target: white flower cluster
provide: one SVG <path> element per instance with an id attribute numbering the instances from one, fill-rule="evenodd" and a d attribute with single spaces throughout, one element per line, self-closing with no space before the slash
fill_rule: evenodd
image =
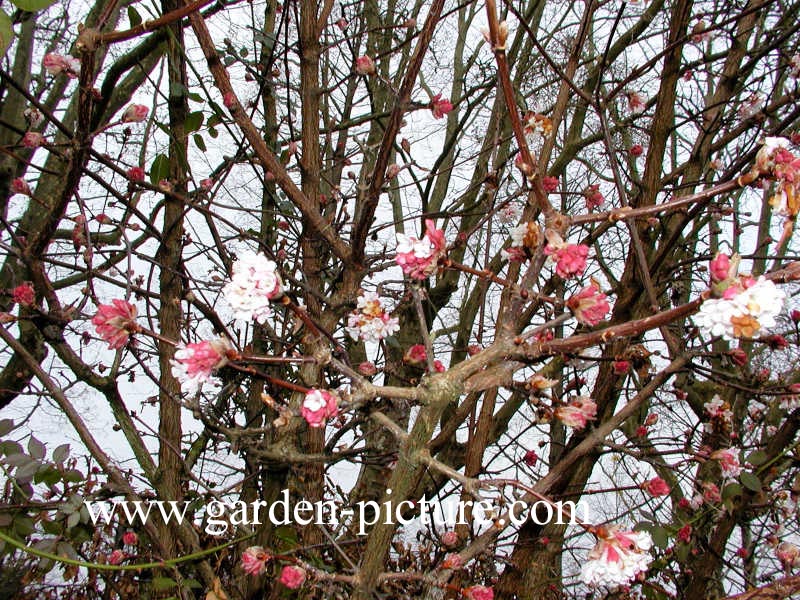
<path id="1" fill-rule="evenodd" d="M 584 563 L 581 572 L 581 578 L 588 585 L 592 587 L 604 586 L 612 589 L 629 584 L 638 574 L 646 571 L 652 559 L 649 551 L 652 546 L 652 539 L 649 533 L 643 532 L 626 532 L 617 536 L 621 539 L 601 539 L 595 548 L 590 552 L 588 561 Z"/>
<path id="2" fill-rule="evenodd" d="M 277 269 L 277 264 L 266 258 L 264 254 L 250 252 L 241 256 L 233 265 L 233 271 L 231 280 L 223 289 L 223 295 L 233 309 L 235 318 L 246 321 L 254 319 L 262 325 L 271 315 L 270 301 L 281 294 L 281 282 Z"/>
<path id="3" fill-rule="evenodd" d="M 711 299 L 704 301 L 693 320 L 702 332 L 715 336 L 721 336 L 729 340 L 740 337 L 753 337 L 747 333 L 749 328 L 757 330 L 775 326 L 775 319 L 782 309 L 786 296 L 773 282 L 761 276 L 754 284 L 729 298 Z"/>
<path id="4" fill-rule="evenodd" d="M 523 223 L 513 228 L 510 232 L 510 236 L 512 241 L 512 246 L 519 247 L 524 247 L 524 239 L 528 232 L 528 223 Z"/>
<path id="5" fill-rule="evenodd" d="M 729 406 L 721 399 L 719 395 L 715 394 L 712 399 L 704 404 L 704 410 L 710 417 L 719 419 L 729 427 L 732 423 L 733 414 Z"/>
<path id="6" fill-rule="evenodd" d="M 381 300 L 375 292 L 367 292 L 358 298 L 358 308 L 348 316 L 346 330 L 353 340 L 378 341 L 399 331 L 399 318 L 391 317 L 386 313 Z"/>

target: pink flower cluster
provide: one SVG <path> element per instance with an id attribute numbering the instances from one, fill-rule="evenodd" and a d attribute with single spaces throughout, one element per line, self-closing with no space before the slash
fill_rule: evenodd
<path id="1" fill-rule="evenodd" d="M 555 232 L 551 230 L 546 230 L 545 235 L 548 241 L 544 251 L 556 265 L 556 273 L 561 277 L 565 279 L 575 276 L 581 276 L 586 268 L 589 250 L 588 246 L 581 244 L 571 244 L 567 243 Z"/>
<path id="2" fill-rule="evenodd" d="M 283 566 L 279 579 L 280 583 L 290 589 L 298 589 L 305 582 L 307 575 L 306 571 L 300 567 L 292 565 Z"/>
<path id="3" fill-rule="evenodd" d="M 756 174 L 769 179 L 774 179 L 776 183 L 775 190 L 769 201 L 774 210 L 780 214 L 791 217 L 797 215 L 800 209 L 797 186 L 800 181 L 800 157 L 795 156 L 789 149 L 790 143 L 788 139 L 780 137 L 767 137 L 757 155 L 754 168 Z"/>
<path id="4" fill-rule="evenodd" d="M 16 287 L 11 292 L 13 302 L 25 306 L 30 306 L 34 305 L 36 301 L 34 288 L 30 282 L 26 282 Z"/>
<path id="5" fill-rule="evenodd" d="M 396 262 L 402 269 L 403 273 L 414 279 L 426 279 L 436 271 L 439 259 L 445 255 L 446 249 L 445 237 L 443 230 L 437 229 L 433 220 L 425 220 L 426 232 L 421 240 L 401 234 L 397 234 Z"/>
<path id="6" fill-rule="evenodd" d="M 324 427 L 328 419 L 335 417 L 338 413 L 338 396 L 329 391 L 317 389 L 313 389 L 307 392 L 300 409 L 301 415 L 307 422 L 310 427 L 315 428 L 319 428 Z"/>
<path id="7" fill-rule="evenodd" d="M 109 349 L 121 349 L 128 341 L 130 334 L 139 331 L 139 327 L 135 322 L 137 310 L 133 304 L 121 299 L 114 299 L 111 304 L 99 306 L 96 315 L 91 319 L 99 336 L 109 344 Z"/>
<path id="8" fill-rule="evenodd" d="M 56 53 L 47 53 L 43 60 L 43 65 L 47 72 L 52 75 L 58 75 L 62 73 L 66 74 L 70 78 L 75 78 L 79 76 L 81 64 L 79 59 L 69 56 L 66 57 Z"/>
<path id="9" fill-rule="evenodd" d="M 494 600 L 494 595 L 493 588 L 480 585 L 471 586 L 463 590 L 463 595 L 466 600 Z"/>
<path id="10" fill-rule="evenodd" d="M 610 306 L 607 300 L 607 296 L 601 292 L 598 284 L 593 279 L 589 286 L 585 287 L 579 292 L 568 299 L 566 305 L 572 312 L 580 323 L 590 326 L 595 326 L 606 317 L 610 310 Z"/>
<path id="11" fill-rule="evenodd" d="M 670 492 L 670 488 L 666 481 L 659 477 L 656 477 L 645 482 L 640 485 L 641 489 L 642 489 L 652 496 L 656 497 L 661 496 L 667 496 Z"/>
<path id="12" fill-rule="evenodd" d="M 213 371 L 220 368 L 226 364 L 233 349 L 229 342 L 223 337 L 216 340 L 185 344 L 179 344 L 172 361 L 172 374 L 179 380 L 183 393 L 192 394 L 197 392 L 202 384 L 210 379 Z"/>
<path id="13" fill-rule="evenodd" d="M 393 334 L 399 330 L 399 318 L 391 317 L 386 313 L 381 300 L 375 292 L 366 292 L 358 298 L 358 309 L 349 314 L 346 329 L 353 340 L 378 341 Z"/>
<path id="14" fill-rule="evenodd" d="M 442 98 L 442 94 L 436 94 L 431 101 L 431 109 L 434 119 L 441 119 L 453 110 L 453 106 L 449 99 L 445 98 Z"/>
<path id="15" fill-rule="evenodd" d="M 599 189 L 599 184 L 591 184 L 584 189 L 583 193 L 586 203 L 586 209 L 590 211 L 601 206 L 605 200 L 603 195 Z"/>
<path id="16" fill-rule="evenodd" d="M 554 412 L 555 417 L 566 425 L 578 429 L 582 429 L 587 426 L 588 421 L 596 419 L 597 411 L 597 406 L 595 402 L 587 396 L 578 396 L 572 400 L 569 404 L 556 408 Z"/>

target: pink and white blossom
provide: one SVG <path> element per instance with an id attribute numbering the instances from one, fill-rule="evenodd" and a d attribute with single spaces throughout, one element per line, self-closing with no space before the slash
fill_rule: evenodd
<path id="1" fill-rule="evenodd" d="M 443 230 L 437 229 L 433 220 L 427 219 L 426 224 L 426 231 L 423 237 L 419 240 L 413 237 L 409 237 L 403 234 L 397 234 L 396 261 L 404 273 L 413 279 L 426 279 L 436 271 L 439 259 L 445 255 L 446 249 L 445 239 Z"/>
<path id="2" fill-rule="evenodd" d="M 587 396 L 579 396 L 574 399 L 567 405 L 556 408 L 554 412 L 555 417 L 566 425 L 576 429 L 582 429 L 587 426 L 588 421 L 595 420 L 597 413 L 597 406 L 595 402 Z"/>
<path id="3" fill-rule="evenodd" d="M 727 448 L 711 453 L 710 457 L 719 462 L 723 478 L 730 479 L 738 477 L 742 470 L 739 460 L 739 451 L 735 448 Z"/>
<path id="4" fill-rule="evenodd" d="M 123 123 L 134 123 L 141 122 L 145 120 L 149 111 L 147 106 L 139 104 L 132 104 L 127 107 L 122 116 L 121 121 Z"/>
<path id="5" fill-rule="evenodd" d="M 263 253 L 246 252 L 233 263 L 231 281 L 224 286 L 222 292 L 226 300 L 233 310 L 235 318 L 246 321 L 253 319 L 262 324 L 273 314 L 269 303 L 282 294 L 282 285 L 276 263 L 266 258 Z"/>
<path id="6" fill-rule="evenodd" d="M 209 382 L 213 371 L 222 367 L 227 364 L 232 347 L 226 338 L 219 338 L 210 341 L 204 341 L 197 343 L 179 344 L 171 362 L 173 376 L 180 382 L 182 392 L 189 394 L 195 394 L 203 383 Z"/>
<path id="7" fill-rule="evenodd" d="M 601 292 L 598 284 L 593 279 L 589 286 L 585 287 L 579 292 L 568 299 L 566 304 L 579 322 L 585 325 L 594 326 L 603 320 L 610 311 L 610 306 L 607 300 L 607 296 Z"/>
<path id="8" fill-rule="evenodd" d="M 338 413 L 338 396 L 330 391 L 317 389 L 311 389 L 306 395 L 302 403 L 300 411 L 302 416 L 312 428 L 319 428 L 324 427 L 328 419 L 335 417 Z"/>
<path id="9" fill-rule="evenodd" d="M 719 395 L 714 395 L 712 399 L 704 404 L 704 410 L 712 420 L 715 419 L 721 421 L 725 426 L 730 426 L 732 423 L 733 414 L 728 403 L 722 400 Z"/>
<path id="10" fill-rule="evenodd" d="M 647 570 L 652 559 L 649 552 L 652 547 L 652 538 L 647 532 L 623 531 L 618 526 L 596 527 L 597 544 L 589 553 L 588 558 L 581 570 L 581 578 L 583 582 L 592 587 L 601 587 L 614 588 L 627 585 L 639 575 Z"/>
<path id="11" fill-rule="evenodd" d="M 384 308 L 382 299 L 374 292 L 366 292 L 358 298 L 357 309 L 349 314 L 345 329 L 353 340 L 378 341 L 396 333 L 399 329 L 399 319 L 388 315 Z"/>
<path id="12" fill-rule="evenodd" d="M 630 92 L 626 95 L 627 97 L 628 109 L 630 113 L 635 115 L 643 113 L 646 108 L 646 104 L 645 100 L 643 96 L 637 92 Z"/>
<path id="13" fill-rule="evenodd" d="M 135 305 L 121 299 L 114 299 L 111 304 L 98 306 L 98 311 L 91 321 L 100 337 L 109 344 L 109 349 L 120 349 L 127 343 L 131 333 L 139 332 L 139 327 L 136 323 L 137 310 Z"/>
<path id="14" fill-rule="evenodd" d="M 76 78 L 80 72 L 80 60 L 70 56 L 65 56 L 55 53 L 47 53 L 43 60 L 43 66 L 48 73 L 55 76 L 63 73 L 72 78 Z"/>
<path id="15" fill-rule="evenodd" d="M 261 546 L 250 546 L 242 553 L 242 568 L 248 575 L 257 576 L 262 575 L 266 569 L 266 563 L 271 559 L 271 555 Z"/>
<path id="16" fill-rule="evenodd" d="M 694 318 L 694 322 L 702 332 L 715 336 L 720 336 L 729 340 L 742 337 L 751 338 L 762 329 L 774 327 L 785 302 L 786 294 L 771 281 L 762 276 L 757 280 L 741 276 L 724 290 L 722 298 L 712 298 L 704 301 Z"/>

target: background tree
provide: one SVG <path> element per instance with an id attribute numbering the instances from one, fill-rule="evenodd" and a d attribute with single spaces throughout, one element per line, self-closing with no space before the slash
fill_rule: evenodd
<path id="1" fill-rule="evenodd" d="M 0 458 L 6 481 L 0 511 L 0 596 L 11 598 L 484 598 L 645 597 L 654 598 L 774 597 L 800 588 L 792 571 L 800 559 L 797 542 L 798 312 L 792 310 L 796 218 L 798 9 L 792 2 L 466 2 L 195 2 L 59 4 L 20 0 L 0 14 L 0 39 L 9 43 L 0 75 L 0 196 L 2 203 Z M 336 524 L 300 526 L 227 514 L 224 528 L 205 509 L 214 501 L 276 504 L 285 495 L 356 511 Z M 84 501 L 175 501 L 187 518 L 94 521 Z M 421 500 L 489 502 L 496 508 L 487 523 L 424 523 Z M 575 525 L 552 503 L 583 500 L 589 512 Z M 388 522 L 358 508 L 372 502 L 407 507 Z"/>

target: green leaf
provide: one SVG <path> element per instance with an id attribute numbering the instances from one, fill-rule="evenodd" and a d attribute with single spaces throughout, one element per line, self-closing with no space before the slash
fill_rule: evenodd
<path id="1" fill-rule="evenodd" d="M 215 127 L 209 127 L 208 132 L 211 138 L 216 138 L 218 137 L 218 133 Z"/>
<path id="2" fill-rule="evenodd" d="M 128 18 L 130 23 L 131 28 L 136 27 L 142 23 L 142 18 L 138 12 L 133 6 L 129 6 L 127 9 Z"/>
<path id="3" fill-rule="evenodd" d="M 669 543 L 669 533 L 667 529 L 663 527 L 659 526 L 654 526 L 650 528 L 651 536 L 655 545 L 662 549 L 667 547 Z"/>
<path id="4" fill-rule="evenodd" d="M 202 111 L 197 111 L 189 114 L 186 119 L 184 126 L 187 133 L 198 131 L 202 125 L 204 119 L 204 115 Z"/>
<path id="5" fill-rule="evenodd" d="M 732 483 L 725 486 L 722 491 L 722 498 L 725 500 L 741 495 L 743 491 L 741 485 L 734 483 Z"/>
<path id="6" fill-rule="evenodd" d="M 171 589 L 177 586 L 177 583 L 173 579 L 166 577 L 155 577 L 152 581 L 152 586 L 153 590 L 159 591 L 163 591 Z"/>
<path id="7" fill-rule="evenodd" d="M 43 10 L 54 4 L 55 0 L 12 0 L 13 4 L 22 10 L 32 12 Z"/>
<path id="8" fill-rule="evenodd" d="M 62 444 L 57 447 L 53 452 L 53 461 L 57 463 L 62 463 L 69 456 L 70 448 L 70 444 Z"/>
<path id="9" fill-rule="evenodd" d="M 36 437 L 30 436 L 28 444 L 28 450 L 31 457 L 37 460 L 41 460 L 44 459 L 46 452 L 46 448 L 44 444 L 35 438 Z"/>
<path id="10" fill-rule="evenodd" d="M 755 466 L 759 466 L 764 464 L 768 459 L 768 455 L 764 451 L 760 450 L 756 450 L 749 455 L 746 459 L 746 461 Z"/>
<path id="11" fill-rule="evenodd" d="M 744 487 L 752 491 L 757 492 L 761 491 L 761 482 L 759 478 L 751 472 L 744 471 L 739 474 L 739 479 Z"/>
<path id="12" fill-rule="evenodd" d="M 206 145 L 203 138 L 200 134 L 195 134 L 193 137 L 195 144 L 200 151 L 205 153 L 207 149 Z"/>
<path id="13" fill-rule="evenodd" d="M 18 481 L 23 482 L 29 482 L 34 476 L 40 467 L 40 463 L 35 461 L 31 461 L 30 463 L 22 467 L 18 468 L 15 472 L 15 477 Z"/>
<path id="14" fill-rule="evenodd" d="M 12 41 L 14 34 L 11 21 L 7 14 L 2 10 L 0 10 L 0 51 L 4 54 L 8 49 Z"/>
<path id="15" fill-rule="evenodd" d="M 17 454 L 22 454 L 23 450 L 22 446 L 18 442 L 7 440 L 0 443 L 0 453 L 1 453 L 7 456 L 11 456 Z"/>
<path id="16" fill-rule="evenodd" d="M 0 422 L 0 436 L 4 436 L 14 429 L 14 424 L 13 420 L 9 419 L 2 419 Z"/>
<path id="17" fill-rule="evenodd" d="M 159 154 L 154 160 L 151 166 L 150 173 L 150 180 L 153 185 L 157 185 L 159 181 L 168 177 L 169 176 L 170 168 L 169 160 L 167 156 L 163 154 Z"/>

